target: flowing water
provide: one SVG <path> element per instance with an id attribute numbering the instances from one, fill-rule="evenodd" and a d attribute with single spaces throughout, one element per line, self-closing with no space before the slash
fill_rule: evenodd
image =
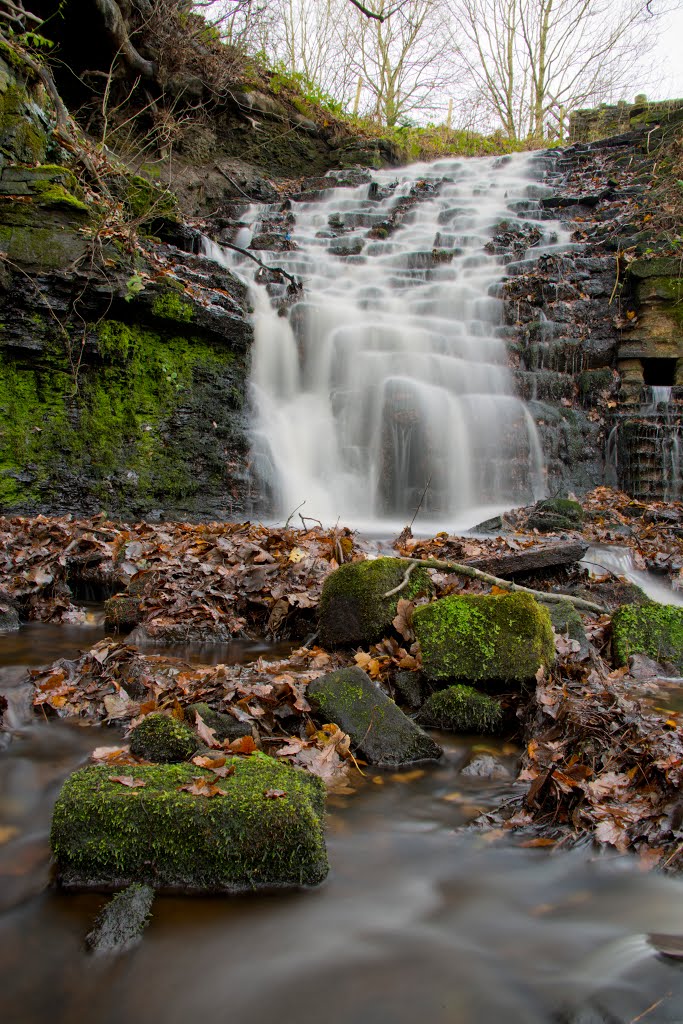
<path id="1" fill-rule="evenodd" d="M 375 184 L 325 190 L 313 201 L 294 203 L 292 216 L 280 207 L 250 207 L 236 241 L 243 246 L 264 229 L 292 237 L 297 250 L 257 255 L 303 280 L 303 297 L 288 311 L 275 309 L 265 285 L 254 283 L 255 337 L 251 382 L 252 454 L 256 489 L 268 505 L 259 512 L 282 517 L 305 501 L 304 514 L 329 523 L 339 520 L 366 529 L 381 522 L 405 525 L 421 502 L 420 525 L 427 530 L 465 528 L 503 508 L 524 504 L 544 494 L 543 459 L 535 426 L 527 408 L 514 394 L 502 328 L 502 302 L 495 297 L 504 271 L 501 259 L 485 249 L 497 230 L 512 231 L 535 224 L 543 236 L 532 253 L 561 248 L 567 232 L 543 218 L 538 199 L 545 187 L 531 181 L 542 173 L 537 157 L 521 153 L 513 157 L 442 161 L 375 173 Z M 206 254 L 253 281 L 265 278 L 253 263 L 206 240 Z M 389 220 L 399 211 L 401 225 L 393 231 Z"/>
<path id="2" fill-rule="evenodd" d="M 683 1019 L 683 971 L 677 961 L 659 956 L 647 936 L 653 932 L 676 937 L 683 929 L 683 881 L 644 874 L 629 857 L 597 857 L 588 849 L 550 856 L 543 850 L 514 848 L 505 834 L 494 841 L 458 829 L 514 793 L 518 749 L 498 741 L 442 736 L 447 756 L 437 765 L 399 772 L 367 769 L 354 795 L 330 798 L 327 825 L 331 874 L 326 883 L 314 891 L 209 899 L 158 897 L 151 925 L 137 948 L 117 958 L 92 958 L 82 942 L 105 897 L 62 893 L 50 887 L 48 832 L 52 806 L 62 780 L 98 745 L 117 742 L 116 730 L 32 720 L 23 662 L 43 663 L 55 655 L 55 636 L 36 625 L 31 629 L 31 657 L 10 638 L 0 638 L 0 691 L 10 696 L 13 740 L 0 751 L 0 1019 L 5 1024 L 141 1024 L 217 1020 L 280 1021 L 284 1024 L 413 1024 L 418 1019 L 440 1024 L 631 1024 L 642 1019 L 651 1024 L 680 1024 Z M 495 758 L 496 776 L 473 769 Z M 88 642 L 83 628 L 74 643 Z M 62 641 L 58 653 L 73 655 Z"/>

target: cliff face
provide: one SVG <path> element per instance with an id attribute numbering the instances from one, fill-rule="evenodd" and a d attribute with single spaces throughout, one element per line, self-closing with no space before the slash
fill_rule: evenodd
<path id="1" fill-rule="evenodd" d="M 237 515 L 244 509 L 246 441 L 243 410 L 251 330 L 246 290 L 238 280 L 206 260 L 141 234 L 133 245 L 131 235 L 141 229 L 161 231 L 183 240 L 170 195 L 125 172 L 107 180 L 119 195 L 107 200 L 79 182 L 65 163 L 73 161 L 54 133 L 42 86 L 6 54 L 0 61 L 0 394 L 0 507 L 6 510 L 105 510 L 115 515 Z"/>

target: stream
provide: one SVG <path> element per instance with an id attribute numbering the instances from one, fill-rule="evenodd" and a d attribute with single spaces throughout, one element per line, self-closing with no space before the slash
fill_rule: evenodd
<path id="1" fill-rule="evenodd" d="M 56 1024 L 165 1021 L 169 1024 L 212 1018 L 372 1024 L 412 1024 L 417 1015 L 436 1024 L 628 1023 L 642 1018 L 657 1024 L 679 1024 L 683 1019 L 683 971 L 675 960 L 658 955 L 646 939 L 647 933 L 679 934 L 683 923 L 683 881 L 643 873 L 629 857 L 598 856 L 588 849 L 550 856 L 542 850 L 513 848 L 505 836 L 486 837 L 459 828 L 513 794 L 518 749 L 505 742 L 440 735 L 447 752 L 443 763 L 401 771 L 367 769 L 353 796 L 331 796 L 328 809 L 329 880 L 315 891 L 208 899 L 157 898 L 152 922 L 138 948 L 114 960 L 87 955 L 82 941 L 105 897 L 65 894 L 50 887 L 48 836 L 51 809 L 62 780 L 99 745 L 117 741 L 115 730 L 33 720 L 22 667 L 74 654 L 102 636 L 101 619 L 94 610 L 88 626 L 62 627 L 34 624 L 0 640 L 0 689 L 9 695 L 14 737 L 0 754 L 0 1011 L 3 1024 L 50 1021 Z M 282 654 L 261 644 L 259 651 L 233 647 L 232 660 Z M 477 774 L 476 766 L 494 764 L 498 778 Z"/>

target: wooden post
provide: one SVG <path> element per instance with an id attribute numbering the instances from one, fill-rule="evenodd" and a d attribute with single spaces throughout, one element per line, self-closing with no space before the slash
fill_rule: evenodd
<path id="1" fill-rule="evenodd" d="M 353 108 L 353 117 L 357 116 L 359 105 L 362 88 L 363 81 L 362 76 L 358 78 L 357 88 Z"/>
<path id="2" fill-rule="evenodd" d="M 448 111 L 446 125 L 447 131 L 450 132 L 451 130 L 452 123 L 453 101 L 452 97 L 449 101 Z"/>

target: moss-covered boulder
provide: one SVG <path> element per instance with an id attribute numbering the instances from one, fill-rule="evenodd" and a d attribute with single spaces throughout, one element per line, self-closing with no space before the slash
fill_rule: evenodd
<path id="1" fill-rule="evenodd" d="M 195 712 L 199 714 L 202 720 L 214 733 L 217 740 L 222 741 L 227 739 L 231 741 L 242 736 L 251 735 L 251 727 L 248 723 L 240 722 L 231 716 L 214 710 L 205 702 L 198 702 L 187 708 L 186 712 L 189 722 L 195 723 Z"/>
<path id="2" fill-rule="evenodd" d="M 192 765 L 143 766 L 119 772 L 107 765 L 88 766 L 68 777 L 55 804 L 50 840 L 56 861 L 58 879 L 65 887 L 113 890 L 137 881 L 159 889 L 192 892 L 229 892 L 262 887 L 315 885 L 323 880 L 328 870 L 323 830 L 325 788 L 320 779 L 304 771 L 281 764 L 263 754 L 228 760 L 235 773 L 223 779 Z M 219 789 L 215 795 L 198 795 L 183 787 Z M 130 786 L 111 780 L 120 774 L 134 778 L 138 784 Z"/>
<path id="3" fill-rule="evenodd" d="M 146 760 L 158 763 L 170 763 L 188 760 L 196 751 L 200 745 L 198 737 L 188 726 L 174 718 L 160 713 L 153 713 L 145 717 L 130 733 L 130 747 L 131 753 Z"/>
<path id="4" fill-rule="evenodd" d="M 500 703 L 493 698 L 466 685 L 454 685 L 431 695 L 424 704 L 417 717 L 417 721 L 424 726 L 462 733 L 493 733 L 499 730 L 503 717 Z"/>
<path id="5" fill-rule="evenodd" d="M 585 517 L 582 506 L 577 502 L 569 499 L 553 498 L 537 502 L 530 512 L 527 519 L 527 525 L 529 529 L 535 529 L 541 532 L 557 532 L 580 529 Z"/>
<path id="6" fill-rule="evenodd" d="M 102 955 L 107 954 L 120 954 L 128 950 L 138 942 L 150 919 L 155 893 L 150 886 L 135 883 L 115 895 L 104 907 L 98 917 L 91 931 L 86 937 L 86 946 L 94 953 Z"/>
<path id="7" fill-rule="evenodd" d="M 385 765 L 402 765 L 427 759 L 440 758 L 442 749 L 409 718 L 397 706 L 360 668 L 348 668 L 329 673 L 308 685 L 307 696 L 319 721 L 324 724 L 333 723 L 349 735 L 355 748 L 363 759 L 372 764 Z"/>
<path id="8" fill-rule="evenodd" d="M 424 674 L 431 680 L 461 679 L 473 682 L 487 680 L 519 682 L 533 678 L 539 667 L 553 663 L 555 655 L 553 630 L 547 610 L 530 595 L 522 593 L 513 593 L 502 596 L 448 596 L 415 610 L 413 624 L 420 646 Z"/>
<path id="9" fill-rule="evenodd" d="M 397 558 L 380 558 L 342 565 L 325 580 L 320 601 L 320 636 L 322 643 L 329 646 L 342 645 L 363 645 L 377 642 L 390 630 L 399 599 L 412 599 L 421 593 L 431 593 L 433 589 L 427 570 L 420 568 L 413 571 L 406 587 L 399 593 L 387 598 L 385 594 L 399 585 L 404 578 L 408 566 L 405 561 Z"/>
<path id="10" fill-rule="evenodd" d="M 618 665 L 626 665 L 630 655 L 638 653 L 645 654 L 659 662 L 668 662 L 674 665 L 679 673 L 683 673 L 683 608 L 674 606 L 651 603 L 642 605 L 626 604 L 617 609 L 612 618 L 612 648 L 614 659 Z"/>
<path id="11" fill-rule="evenodd" d="M 570 601 L 562 601 L 545 605 L 547 609 L 551 622 L 556 633 L 577 642 L 579 646 L 578 654 L 582 657 L 588 656 L 590 647 L 581 617 L 576 608 Z"/>

